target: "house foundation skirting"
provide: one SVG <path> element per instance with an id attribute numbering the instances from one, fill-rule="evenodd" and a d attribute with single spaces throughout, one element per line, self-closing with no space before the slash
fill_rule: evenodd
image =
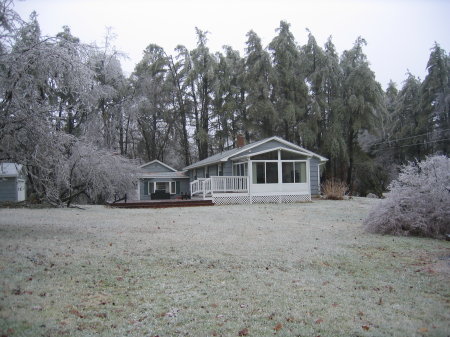
<path id="1" fill-rule="evenodd" d="M 251 204 L 280 203 L 287 203 L 306 202 L 311 201 L 311 194 L 281 194 L 259 195 L 253 195 L 234 193 L 232 194 L 225 194 L 221 195 L 215 194 L 212 199 L 214 204 L 218 205 L 239 204 Z"/>

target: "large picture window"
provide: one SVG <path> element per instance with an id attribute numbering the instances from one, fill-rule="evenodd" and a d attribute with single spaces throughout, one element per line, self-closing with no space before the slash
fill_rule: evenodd
<path id="1" fill-rule="evenodd" d="M 278 162 L 253 162 L 252 170 L 253 172 L 253 184 L 263 184 L 278 183 Z"/>
<path id="2" fill-rule="evenodd" d="M 305 183 L 307 182 L 306 171 L 306 163 L 304 162 L 282 162 L 282 182 L 285 183 Z"/>
<path id="3" fill-rule="evenodd" d="M 168 182 L 147 182 L 149 183 L 144 185 L 144 194 L 147 195 L 151 195 L 149 194 L 154 193 L 157 191 L 161 191 L 172 194 L 180 194 L 181 186 L 181 185 L 180 181 L 172 181 Z"/>

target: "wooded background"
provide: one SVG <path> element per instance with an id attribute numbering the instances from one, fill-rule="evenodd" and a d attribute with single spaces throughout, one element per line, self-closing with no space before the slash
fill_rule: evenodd
<path id="1" fill-rule="evenodd" d="M 178 169 L 216 153 L 234 147 L 237 134 L 243 134 L 248 142 L 276 135 L 329 158 L 322 179 L 335 178 L 346 182 L 353 194 L 364 195 L 370 192 L 381 195 L 397 172 L 400 164 L 436 153 L 448 155 L 450 138 L 450 124 L 449 55 L 436 42 L 430 41 L 431 48 L 426 77 L 422 80 L 409 73 L 401 85 L 390 82 L 385 92 L 377 81 L 364 52 L 366 41 L 360 36 L 350 48 L 339 55 L 330 36 L 324 46 L 319 46 L 311 32 L 305 45 L 298 44 L 290 30 L 290 24 L 281 20 L 274 39 L 265 47 L 255 31 L 248 32 L 244 56 L 227 45 L 217 53 L 208 49 L 208 32 L 196 28 L 197 46 L 192 51 L 180 44 L 172 53 L 154 44 L 149 44 L 131 76 L 125 77 L 120 64 L 121 54 L 114 49 L 108 34 L 102 46 L 84 44 L 66 27 L 54 37 L 42 36 L 35 13 L 25 22 L 12 10 L 11 1 L 1 0 L 0 5 L 1 18 L 0 23 L 0 160 L 22 163 L 29 169 L 33 189 L 39 195 L 53 195 L 54 200 L 65 200 L 78 193 L 88 193 L 92 198 L 99 186 L 124 179 L 127 172 L 135 173 L 130 162 L 117 158 L 122 156 L 133 160 L 133 164 L 158 159 Z M 90 172 L 111 169 L 111 165 L 122 166 L 100 185 L 98 177 L 86 179 Z M 95 197 L 101 199 L 120 189 L 111 187 L 109 191 Z"/>

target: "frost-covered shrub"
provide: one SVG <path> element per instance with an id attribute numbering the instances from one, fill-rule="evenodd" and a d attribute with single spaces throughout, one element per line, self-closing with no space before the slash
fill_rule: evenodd
<path id="1" fill-rule="evenodd" d="M 390 192 L 387 197 L 370 212 L 364 223 L 365 229 L 370 232 L 384 234 L 420 236 L 438 238 L 450 233 L 450 159 L 445 156 L 433 156 L 420 163 L 410 163 L 402 168 L 400 176 L 389 185 Z"/>
<path id="2" fill-rule="evenodd" d="M 347 185 L 343 182 L 338 180 L 333 179 L 329 179 L 322 184 L 322 191 L 325 198 L 325 199 L 334 200 L 343 200 L 344 196 L 348 189 Z"/>

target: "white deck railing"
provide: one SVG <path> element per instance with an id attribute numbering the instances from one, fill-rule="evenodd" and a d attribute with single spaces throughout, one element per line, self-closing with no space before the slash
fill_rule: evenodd
<path id="1" fill-rule="evenodd" d="M 211 195 L 214 193 L 219 193 L 236 192 L 236 193 L 248 191 L 248 176 L 214 176 L 209 178 L 201 178 L 190 183 L 191 195 L 203 194 L 203 198 L 207 195 Z"/>

